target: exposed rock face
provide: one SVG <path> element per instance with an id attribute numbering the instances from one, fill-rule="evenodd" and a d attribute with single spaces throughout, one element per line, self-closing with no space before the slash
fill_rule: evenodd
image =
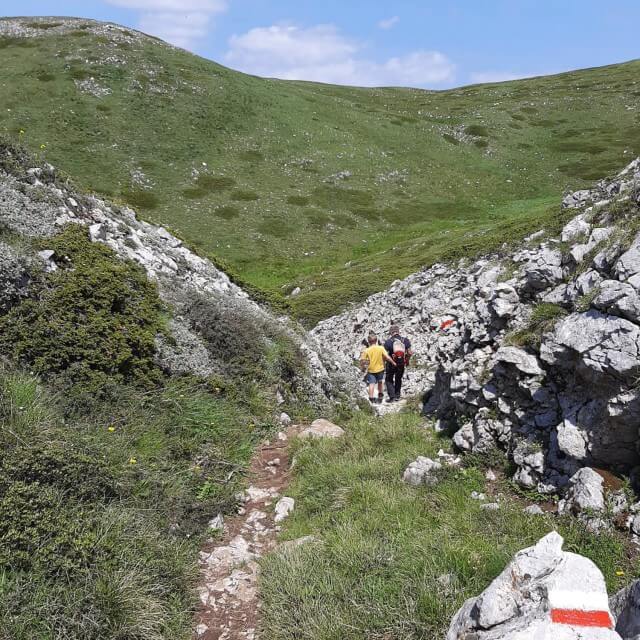
<path id="1" fill-rule="evenodd" d="M 616 626 L 616 632 L 625 640 L 640 640 L 640 580 L 635 582 L 623 589 L 612 597 L 610 601 L 610 607 L 617 621 Z"/>
<path id="2" fill-rule="evenodd" d="M 534 546 L 519 552 L 505 569 L 480 596 L 467 601 L 453 618 L 446 640 L 559 640 L 613 640 L 622 637 L 613 630 L 614 620 L 610 612 L 605 582 L 600 570 L 588 559 L 562 550 L 563 538 L 554 532 L 544 537 Z"/>
<path id="3" fill-rule="evenodd" d="M 370 329 L 385 337 L 391 324 L 399 324 L 414 346 L 416 357 L 405 378 L 406 393 L 423 395 L 424 413 L 435 418 L 437 429 L 455 431 L 454 442 L 461 450 L 482 452 L 497 446 L 507 452 L 518 466 L 515 478 L 521 485 L 547 493 L 562 491 L 580 467 L 599 466 L 627 473 L 640 463 L 638 451 L 640 408 L 637 380 L 640 373 L 640 237 L 628 233 L 640 211 L 640 158 L 613 179 L 600 182 L 592 189 L 571 194 L 564 199 L 564 208 L 575 213 L 557 238 L 533 233 L 522 248 L 510 254 L 488 256 L 471 263 L 463 261 L 454 266 L 436 265 L 395 283 L 386 291 L 372 296 L 361 305 L 318 324 L 313 333 L 328 351 L 334 350 L 327 367 L 351 377 L 353 390 L 364 395 L 359 373 L 344 350 L 345 335 L 352 331 L 355 356 L 361 339 Z"/>

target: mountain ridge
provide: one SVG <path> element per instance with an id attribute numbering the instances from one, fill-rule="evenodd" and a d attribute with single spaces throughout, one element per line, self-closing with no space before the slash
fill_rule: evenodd
<path id="1" fill-rule="evenodd" d="M 76 177 L 85 187 L 138 208 L 148 220 L 170 227 L 206 255 L 229 264 L 241 279 L 287 304 L 293 313 L 310 325 L 429 263 L 501 242 L 505 228 L 518 240 L 557 214 L 554 204 L 565 187 L 578 188 L 624 164 L 624 154 L 639 154 L 637 62 L 501 84 L 475 85 L 439 92 L 410 89 L 365 89 L 266 79 L 244 75 L 122 27 L 74 18 L 63 38 L 44 20 L 11 19 L 0 21 L 0 59 L 4 68 L 0 128 Z M 19 31 L 39 22 L 36 38 L 22 38 Z M 298 287 L 300 295 L 288 297 Z"/>

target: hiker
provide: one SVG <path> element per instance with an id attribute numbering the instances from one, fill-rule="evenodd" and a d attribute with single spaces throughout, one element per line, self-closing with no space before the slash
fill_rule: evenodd
<path id="1" fill-rule="evenodd" d="M 383 387 L 385 371 L 385 362 L 390 366 L 394 366 L 394 362 L 388 354 L 383 346 L 378 343 L 378 339 L 376 335 L 371 333 L 368 337 L 368 347 L 361 353 L 360 362 L 362 369 L 366 371 L 365 379 L 368 385 L 369 402 L 374 403 L 382 403 L 383 397 Z M 378 388 L 378 396 L 376 399 L 376 384 Z"/>
<path id="2" fill-rule="evenodd" d="M 384 346 L 386 352 L 394 366 L 387 364 L 386 371 L 387 402 L 399 402 L 401 395 L 402 381 L 405 370 L 409 363 L 412 354 L 411 345 L 409 339 L 400 335 L 400 328 L 396 325 L 392 325 L 390 329 L 390 337 L 385 341 Z"/>

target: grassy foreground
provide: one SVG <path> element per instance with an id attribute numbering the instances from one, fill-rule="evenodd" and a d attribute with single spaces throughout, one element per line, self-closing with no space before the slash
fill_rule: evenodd
<path id="1" fill-rule="evenodd" d="M 485 250 L 547 223 L 546 212 L 566 187 L 578 187 L 618 169 L 640 152 L 640 61 L 540 78 L 438 91 L 399 89 L 365 89 L 263 79 L 238 73 L 139 33 L 86 20 L 24 19 L 27 36 L 3 35 L 0 19 L 0 62 L 4 80 L 0 97 L 0 131 L 20 140 L 94 191 L 132 204 L 147 218 L 175 229 L 204 254 L 226 262 L 245 281 L 279 300 L 299 284 L 303 292 L 291 301 L 292 312 L 310 324 L 432 262 Z"/>
<path id="2" fill-rule="evenodd" d="M 437 438 L 416 415 L 404 414 L 377 419 L 362 415 L 350 420 L 343 440 L 299 443 L 295 456 L 295 479 L 288 493 L 297 500 L 294 514 L 285 527 L 286 539 L 312 534 L 318 541 L 265 559 L 262 580 L 266 636 L 272 640 L 432 639 L 443 637 L 454 613 L 466 598 L 479 594 L 505 566 L 515 552 L 533 543 L 555 527 L 566 538 L 565 549 L 581 553 L 595 561 L 604 574 L 611 592 L 640 572 L 627 554 L 624 539 L 614 534 L 589 535 L 575 519 L 558 519 L 554 516 L 528 516 L 521 512 L 526 503 L 504 482 L 499 485 L 501 510 L 483 511 L 479 502 L 470 498 L 470 492 L 487 490 L 483 469 L 471 465 L 462 470 L 446 470 L 435 487 L 416 488 L 405 485 L 400 477 L 407 464 L 419 455 L 433 456 L 441 446 L 447 448 L 448 440 Z"/>

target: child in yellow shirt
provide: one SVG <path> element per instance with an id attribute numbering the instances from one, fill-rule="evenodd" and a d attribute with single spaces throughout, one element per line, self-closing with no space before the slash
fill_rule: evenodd
<path id="1" fill-rule="evenodd" d="M 369 399 L 371 403 L 382 403 L 385 368 L 385 361 L 395 367 L 395 363 L 382 345 L 378 344 L 378 340 L 376 334 L 369 334 L 368 341 L 369 346 L 362 352 L 360 359 L 362 369 L 366 371 L 366 381 L 368 385 L 368 389 Z M 378 399 L 375 395 L 375 389 L 377 383 L 378 389 Z"/>

